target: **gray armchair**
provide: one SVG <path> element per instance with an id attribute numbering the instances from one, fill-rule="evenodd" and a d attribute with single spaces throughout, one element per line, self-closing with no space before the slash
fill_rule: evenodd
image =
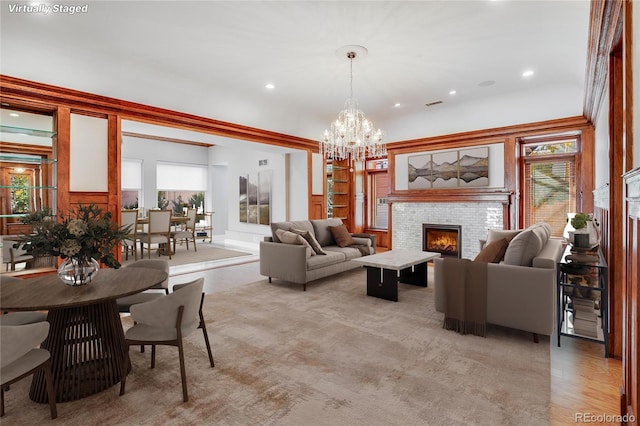
<path id="1" fill-rule="evenodd" d="M 130 307 L 133 305 L 150 301 L 163 296 L 169 293 L 168 284 L 169 286 L 169 279 L 167 278 L 166 280 L 150 288 L 151 291 L 146 291 L 129 296 L 117 299 L 117 303 L 119 312 L 124 313 L 130 312 Z M 168 277 L 169 271 L 169 265 L 168 261 L 161 259 L 142 259 L 125 267 L 129 268 L 147 268 L 160 270 L 166 272 Z M 155 290 L 163 290 L 161 292 Z"/>
<path id="2" fill-rule="evenodd" d="M 163 345 L 178 346 L 183 394 L 183 401 L 188 402 L 188 396 L 184 358 L 183 338 L 198 328 L 200 323 L 199 310 L 202 297 L 203 285 L 204 280 L 201 278 L 177 291 L 152 301 L 131 306 L 131 312 L 135 325 L 125 332 L 125 360 L 121 374 L 121 384 L 120 395 L 124 395 L 126 383 L 126 370 L 130 362 L 129 349 L 131 345 L 152 345 L 151 368 L 155 368 L 155 345 Z"/>
<path id="3" fill-rule="evenodd" d="M 46 349 L 36 348 L 48 337 L 49 327 L 49 322 L 38 322 L 38 323 L 15 326 L 0 325 L 0 390 L 1 396 L 0 409 L 0 416 L 5 416 L 4 403 L 4 395 L 5 389 L 12 384 L 34 373 L 40 369 L 44 369 L 51 415 L 52 420 L 57 417 L 56 401 L 52 378 L 50 357 L 50 353 Z"/>

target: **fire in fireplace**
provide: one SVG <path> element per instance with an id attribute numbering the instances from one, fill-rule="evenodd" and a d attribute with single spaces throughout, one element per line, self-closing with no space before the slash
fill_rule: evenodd
<path id="1" fill-rule="evenodd" d="M 461 225 L 422 224 L 423 247 L 423 251 L 435 252 L 440 253 L 444 257 L 448 256 L 461 258 Z"/>

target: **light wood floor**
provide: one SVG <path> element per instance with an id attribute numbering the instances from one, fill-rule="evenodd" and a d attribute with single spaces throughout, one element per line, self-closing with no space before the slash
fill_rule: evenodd
<path id="1" fill-rule="evenodd" d="M 565 337 L 561 341 L 561 348 L 557 347 L 557 337 L 552 335 L 550 344 L 551 356 L 551 392 L 550 425 L 575 425 L 577 413 L 588 413 L 594 415 L 619 415 L 619 389 L 622 379 L 622 370 L 621 361 L 610 358 L 604 358 L 604 348 L 601 344 Z M 259 273 L 259 261 L 190 273 L 170 277 L 170 285 L 191 280 L 201 276 L 205 277 L 205 293 L 212 293 L 239 285 L 256 281 L 264 278 Z M 614 423 L 596 423 L 600 424 L 616 424 Z"/>
<path id="2" fill-rule="evenodd" d="M 612 358 L 604 358 L 604 348 L 601 344 L 565 337 L 561 338 L 561 347 L 557 348 L 557 336 L 551 336 L 551 397 L 550 420 L 552 425 L 576 425 L 576 416 L 582 413 L 588 413 L 592 415 L 605 415 L 614 416 L 620 414 L 619 389 L 622 382 L 622 362 Z M 598 422 L 599 425 L 620 424 L 612 422 Z"/>

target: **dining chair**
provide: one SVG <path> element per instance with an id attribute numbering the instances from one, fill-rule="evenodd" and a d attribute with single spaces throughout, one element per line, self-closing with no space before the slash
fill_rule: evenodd
<path id="1" fill-rule="evenodd" d="M 141 253 L 141 257 L 144 258 L 144 245 L 147 244 L 149 251 L 148 258 L 150 259 L 151 244 L 158 244 L 158 255 L 159 255 L 163 244 L 171 260 L 171 248 L 170 244 L 171 236 L 171 210 L 149 210 L 149 222 L 147 232 L 141 232 L 137 234 L 140 242 Z"/>
<path id="2" fill-rule="evenodd" d="M 208 333 L 206 329 L 206 324 L 204 319 L 203 310 L 202 312 L 205 295 L 203 290 L 201 297 L 199 311 L 199 316 L 200 322 L 198 328 L 202 329 L 206 347 L 211 367 L 215 367 L 214 361 L 209 340 Z M 197 283 L 197 281 L 187 282 L 189 283 L 175 284 L 172 288 L 174 292 L 185 288 L 190 285 Z"/>
<path id="3" fill-rule="evenodd" d="M 124 313 L 130 312 L 130 306 L 137 304 L 147 302 L 166 295 L 169 293 L 169 280 L 168 276 L 169 272 L 169 262 L 163 259 L 142 259 L 124 267 L 126 268 L 148 268 L 162 271 L 167 273 L 167 279 L 162 282 L 151 287 L 148 289 L 154 291 L 146 291 L 132 295 L 117 299 L 117 303 L 119 312 Z M 163 292 L 155 291 L 156 290 L 163 290 Z"/>
<path id="4" fill-rule="evenodd" d="M 198 328 L 200 320 L 199 315 L 199 309 L 204 279 L 200 278 L 194 282 L 178 291 L 152 301 L 131 306 L 131 315 L 135 324 L 125 332 L 125 361 L 122 365 L 120 395 L 124 395 L 125 391 L 127 369 L 130 364 L 129 349 L 131 345 L 152 345 L 151 368 L 155 368 L 155 345 L 169 345 L 178 347 L 179 358 L 184 402 L 188 402 L 188 395 L 184 357 L 183 338 Z"/>
<path id="5" fill-rule="evenodd" d="M 137 245 L 138 241 L 137 230 L 137 226 L 138 210 L 121 210 L 121 228 L 129 228 L 129 234 L 122 242 L 125 252 L 125 260 L 128 260 L 128 256 L 130 252 L 134 255 L 134 260 L 138 261 L 137 260 Z"/>
<path id="6" fill-rule="evenodd" d="M 16 271 L 16 265 L 22 263 L 26 263 L 25 269 L 30 268 L 34 261 L 34 256 L 27 253 L 25 249 L 21 248 L 14 248 L 13 245 L 18 241 L 7 239 L 3 239 L 2 244 L 3 263 L 6 265 L 6 271 Z"/>
<path id="7" fill-rule="evenodd" d="M 22 311 L 18 312 L 4 312 L 0 317 L 0 326 L 15 326 L 29 324 L 46 321 L 47 317 L 47 313 L 36 311 Z M 0 281 L 3 284 L 7 284 L 13 282 L 18 282 L 23 281 L 19 278 L 4 275 Z M 0 284 L 0 292 L 2 291 Z"/>
<path id="8" fill-rule="evenodd" d="M 50 324 L 45 322 L 13 326 L 5 325 L 0 325 L 0 417 L 5 416 L 4 403 L 4 391 L 12 384 L 44 368 L 48 399 L 52 420 L 57 417 L 56 399 L 53 384 L 51 368 L 50 353 L 45 349 L 37 348 L 48 336 Z"/>
<path id="9" fill-rule="evenodd" d="M 197 251 L 196 242 L 196 231 L 195 227 L 196 223 L 196 218 L 197 210 L 194 208 L 188 208 L 186 215 L 188 219 L 183 229 L 172 233 L 173 245 L 173 251 L 175 254 L 176 248 L 176 241 L 178 240 L 186 242 L 186 247 L 188 251 L 189 248 L 189 239 L 193 242 L 194 251 L 198 252 Z"/>

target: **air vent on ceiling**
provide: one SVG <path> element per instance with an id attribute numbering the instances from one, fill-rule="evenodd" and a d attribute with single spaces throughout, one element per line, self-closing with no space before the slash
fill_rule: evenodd
<path id="1" fill-rule="evenodd" d="M 443 101 L 439 100 L 437 101 L 429 102 L 424 105 L 428 107 L 429 107 L 437 105 L 443 103 Z"/>

